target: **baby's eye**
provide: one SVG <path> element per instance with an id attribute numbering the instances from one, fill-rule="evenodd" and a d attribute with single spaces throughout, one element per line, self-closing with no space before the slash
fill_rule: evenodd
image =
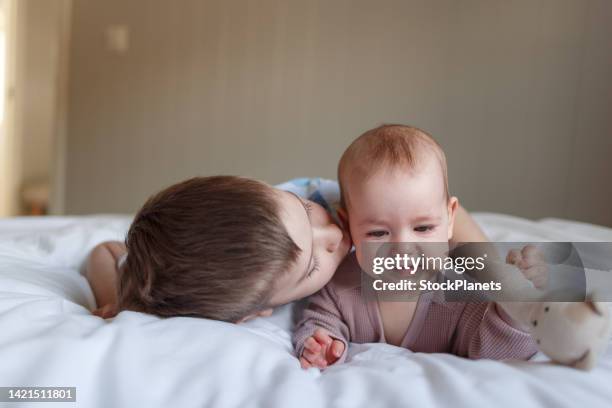
<path id="1" fill-rule="evenodd" d="M 435 225 L 423 225 L 421 226 L 416 227 L 413 229 L 417 232 L 426 232 L 435 229 Z"/>
<path id="2" fill-rule="evenodd" d="M 370 231 L 365 234 L 369 237 L 372 237 L 379 238 L 389 234 L 387 233 L 389 232 L 382 230 L 376 230 L 374 231 Z"/>

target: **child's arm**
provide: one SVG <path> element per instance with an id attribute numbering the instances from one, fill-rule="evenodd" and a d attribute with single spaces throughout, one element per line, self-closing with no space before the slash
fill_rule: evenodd
<path id="1" fill-rule="evenodd" d="M 293 337 L 293 341 L 296 353 L 303 368 L 315 367 L 324 368 L 335 363 L 344 361 L 348 342 L 350 336 L 348 327 L 343 320 L 338 304 L 338 300 L 331 284 L 329 284 L 309 298 L 309 305 L 304 311 L 302 318 L 296 327 Z"/>
<path id="2" fill-rule="evenodd" d="M 85 275 L 89 282 L 92 288 L 98 308 L 92 313 L 104 318 L 113 317 L 117 312 L 117 292 L 116 288 L 118 272 L 117 267 L 117 262 L 119 258 L 127 252 L 125 245 L 117 241 L 110 241 L 99 244 L 95 247 L 90 254 L 86 266 Z"/>

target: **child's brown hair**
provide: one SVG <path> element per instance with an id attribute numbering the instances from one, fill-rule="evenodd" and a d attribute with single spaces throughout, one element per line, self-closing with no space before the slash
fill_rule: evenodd
<path id="1" fill-rule="evenodd" d="M 274 189 L 266 184 L 250 179 L 231 176 L 215 176 L 194 178 L 169 187 L 149 199 L 135 217 L 126 237 L 127 258 L 121 269 L 118 285 L 119 308 L 166 316 L 193 316 L 235 322 L 254 312 L 266 309 L 276 280 L 297 260 L 300 250 L 289 235 L 280 218 Z"/>

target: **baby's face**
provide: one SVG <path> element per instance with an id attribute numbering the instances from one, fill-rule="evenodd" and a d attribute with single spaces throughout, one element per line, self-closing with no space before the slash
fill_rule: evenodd
<path id="1" fill-rule="evenodd" d="M 424 253 L 429 256 L 439 256 L 441 253 L 432 253 L 446 250 L 453 231 L 454 213 L 457 206 L 457 198 L 446 199 L 442 170 L 437 160 L 428 160 L 416 169 L 383 169 L 370 176 L 367 180 L 349 180 L 347 215 L 351 237 L 356 248 L 358 261 L 362 264 L 364 243 L 370 242 L 383 243 L 411 243 L 419 254 Z M 444 249 L 440 245 L 418 246 L 422 243 L 444 243 Z"/>

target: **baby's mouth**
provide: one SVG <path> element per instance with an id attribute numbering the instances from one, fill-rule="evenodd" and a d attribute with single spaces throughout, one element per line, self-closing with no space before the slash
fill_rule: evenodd
<path id="1" fill-rule="evenodd" d="M 411 277 L 415 274 L 415 270 L 412 266 L 408 266 L 408 267 L 404 269 L 400 269 L 396 268 L 389 271 L 393 274 L 393 276 L 400 278 L 407 278 Z"/>

